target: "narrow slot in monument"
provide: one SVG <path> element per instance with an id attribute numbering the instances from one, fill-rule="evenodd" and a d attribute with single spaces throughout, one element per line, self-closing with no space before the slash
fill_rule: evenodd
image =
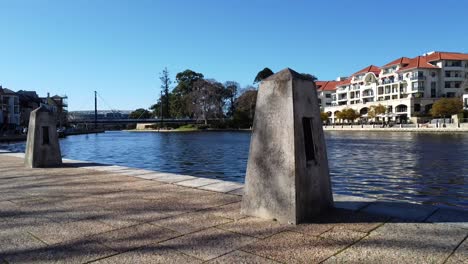
<path id="1" fill-rule="evenodd" d="M 307 162 L 311 161 L 315 161 L 315 150 L 313 138 L 312 133 L 312 124 L 311 120 L 312 118 L 303 117 L 302 120 L 304 136 L 305 152 L 306 156 L 306 160 Z"/>
<path id="2" fill-rule="evenodd" d="M 49 143 L 49 128 L 48 126 L 44 126 L 43 128 L 42 126 L 43 144 L 44 145 L 50 144 Z"/>

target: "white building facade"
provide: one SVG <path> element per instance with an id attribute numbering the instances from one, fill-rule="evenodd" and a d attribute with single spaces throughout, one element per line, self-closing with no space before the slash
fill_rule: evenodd
<path id="1" fill-rule="evenodd" d="M 346 108 L 351 108 L 359 112 L 362 116 L 366 116 L 371 106 L 380 104 L 386 107 L 387 112 L 382 118 L 399 122 L 406 122 L 417 115 L 427 115 L 433 104 L 440 97 L 461 97 L 464 92 L 468 92 L 468 54 L 441 52 L 432 52 L 413 58 L 402 57 L 381 67 L 371 65 L 352 75 L 347 80 L 336 83 L 336 90 L 330 94 L 332 98 L 331 106 L 325 106 L 323 111 L 329 114 L 331 123 L 337 122 L 336 113 Z"/>

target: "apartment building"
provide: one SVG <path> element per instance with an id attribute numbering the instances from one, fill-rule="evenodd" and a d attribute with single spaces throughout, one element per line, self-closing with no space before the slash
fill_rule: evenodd
<path id="1" fill-rule="evenodd" d="M 8 129 L 14 127 L 18 126 L 20 123 L 19 96 L 11 90 L 4 88 L 0 85 L 0 130 Z"/>
<path id="2" fill-rule="evenodd" d="M 387 113 L 382 118 L 389 120 L 405 122 L 414 117 L 421 114 L 427 114 L 436 100 L 442 97 L 461 97 L 464 92 L 468 92 L 468 54 L 449 52 L 430 52 L 414 58 L 401 57 L 380 67 L 371 65 L 353 74 L 347 78 L 324 86 L 328 82 L 318 81 L 317 86 L 319 97 L 322 101 L 321 93 L 330 94 L 331 100 L 330 104 L 325 100 L 322 104 L 324 112 L 329 114 L 331 122 L 335 122 L 337 112 L 348 107 L 357 111 L 365 118 L 371 105 L 383 104 L 387 109 Z M 327 87 L 327 92 L 323 91 L 323 87 Z M 336 86 L 333 91 L 332 85 Z"/>
<path id="3" fill-rule="evenodd" d="M 21 91 L 15 92 L 9 89 L 0 86 L 0 132 L 8 131 L 12 131 L 21 127 L 28 126 L 30 114 L 33 110 L 42 105 L 47 105 L 56 115 L 57 119 L 57 123 L 60 127 L 67 123 L 67 97 L 55 95 L 56 96 L 39 97 L 35 91 Z"/>

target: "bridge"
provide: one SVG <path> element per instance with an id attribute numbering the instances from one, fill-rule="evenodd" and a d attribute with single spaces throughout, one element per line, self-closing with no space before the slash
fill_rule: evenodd
<path id="1" fill-rule="evenodd" d="M 102 124 L 125 124 L 148 123 L 181 123 L 190 124 L 203 122 L 204 121 L 193 119 L 188 119 L 190 118 L 184 119 L 124 119 L 106 118 L 98 119 L 97 120 L 91 119 L 69 119 L 68 122 L 72 124 L 95 124 L 93 123 Z"/>

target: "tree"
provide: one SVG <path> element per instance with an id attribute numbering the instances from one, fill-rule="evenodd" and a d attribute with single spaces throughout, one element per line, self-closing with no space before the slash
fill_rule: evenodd
<path id="1" fill-rule="evenodd" d="M 322 123 L 327 122 L 328 122 L 329 117 L 328 113 L 322 112 L 321 111 L 320 115 Z"/>
<path id="2" fill-rule="evenodd" d="M 274 74 L 274 72 L 270 69 L 266 67 L 262 70 L 258 72 L 255 78 L 253 83 L 255 84 L 260 82 L 265 79 Z"/>
<path id="3" fill-rule="evenodd" d="M 227 101 L 227 105 L 226 116 L 231 117 L 232 117 L 235 111 L 235 99 L 237 95 L 240 86 L 239 83 L 232 81 L 226 81 L 224 85 L 225 89 L 225 93 L 224 97 L 225 97 Z"/>
<path id="4" fill-rule="evenodd" d="M 152 117 L 152 116 L 151 112 L 145 109 L 141 108 L 140 108 L 130 113 L 129 118 L 132 119 L 147 119 Z"/>
<path id="5" fill-rule="evenodd" d="M 189 95 L 190 101 L 192 102 L 190 110 L 197 119 L 204 120 L 206 126 L 209 118 L 218 118 L 223 117 L 223 108 L 224 104 L 223 95 L 224 86 L 220 83 L 213 80 L 210 81 L 202 79 L 196 80 L 193 85 L 193 91 Z"/>
<path id="6" fill-rule="evenodd" d="M 176 78 L 177 86 L 173 90 L 169 97 L 170 105 L 170 112 L 172 117 L 190 117 L 191 115 L 189 109 L 191 104 L 190 100 L 188 96 L 193 90 L 193 84 L 198 80 L 204 78 L 203 74 L 199 73 L 193 71 L 188 69 L 182 72 L 176 73 Z"/>
<path id="7" fill-rule="evenodd" d="M 257 90 L 251 87 L 243 88 L 243 91 L 239 97 L 235 101 L 235 111 L 233 115 L 233 121 L 235 125 L 241 128 L 248 128 L 252 126 L 255 113 L 256 102 L 257 96 Z"/>
<path id="8" fill-rule="evenodd" d="M 313 81 L 314 83 L 317 79 L 318 78 L 314 75 L 306 73 L 302 73 L 303 76 L 309 80 Z"/>
<path id="9" fill-rule="evenodd" d="M 345 120 L 344 115 L 342 111 L 338 111 L 336 112 L 335 113 L 335 118 L 342 121 Z"/>
<path id="10" fill-rule="evenodd" d="M 152 116 L 155 117 L 161 117 L 161 100 L 159 99 L 158 98 L 158 102 L 152 105 L 151 105 L 149 109 L 152 110 Z"/>
<path id="11" fill-rule="evenodd" d="M 374 105 L 370 106 L 368 113 L 368 117 L 371 118 L 375 118 L 379 115 L 382 115 L 386 113 L 386 107 L 381 104 L 377 104 L 379 105 Z"/>
<path id="12" fill-rule="evenodd" d="M 448 117 L 452 115 L 461 113 L 463 110 L 463 101 L 458 98 L 441 98 L 434 103 L 430 112 L 433 117 Z"/>
<path id="13" fill-rule="evenodd" d="M 336 118 L 342 120 L 346 120 L 350 122 L 351 122 L 360 117 L 359 113 L 355 110 L 350 108 L 346 108 L 336 113 Z"/>
<path id="14" fill-rule="evenodd" d="M 171 81 L 169 77 L 169 73 L 166 66 L 166 68 L 160 73 L 161 86 L 162 92 L 163 90 L 163 95 L 161 99 L 160 100 L 162 101 L 163 109 L 162 117 L 170 117 L 170 109 L 169 92 Z"/>

